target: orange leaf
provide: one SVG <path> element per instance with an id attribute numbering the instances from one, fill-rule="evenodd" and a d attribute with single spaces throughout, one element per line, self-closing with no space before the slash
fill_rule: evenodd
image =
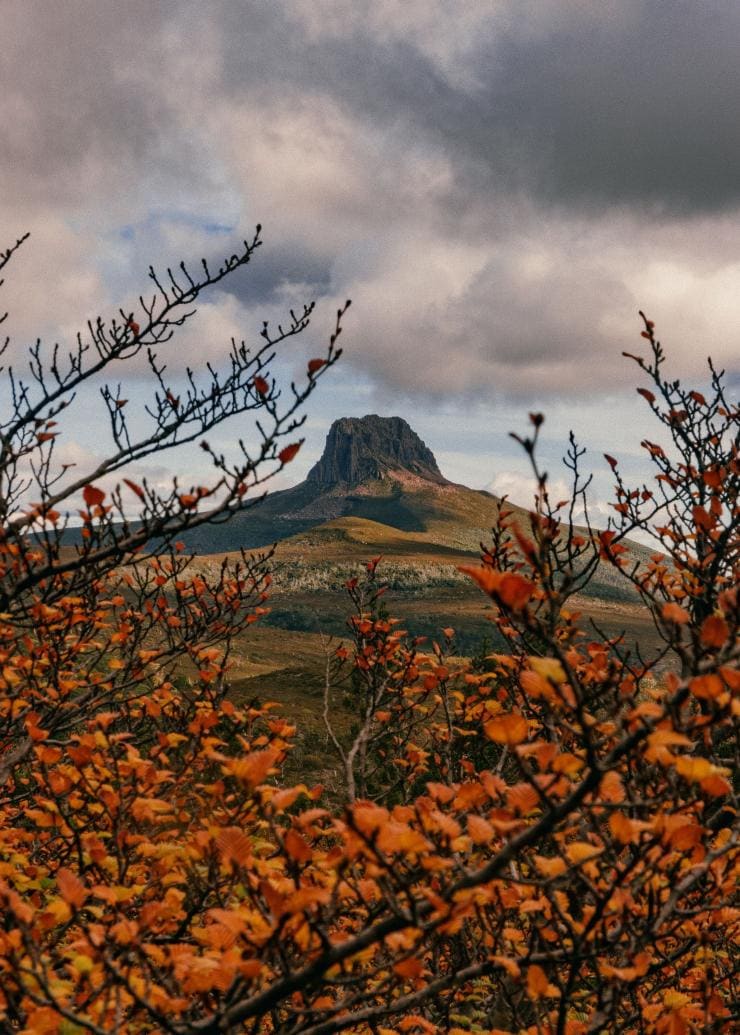
<path id="1" fill-rule="evenodd" d="M 292 859 L 300 863 L 304 863 L 310 861 L 312 857 L 312 852 L 310 847 L 302 835 L 297 831 L 293 829 L 289 829 L 284 836 L 284 846 L 287 853 Z"/>
<path id="2" fill-rule="evenodd" d="M 550 857 L 544 857 L 537 854 L 534 858 L 538 869 L 546 878 L 553 878 L 562 875 L 567 869 L 567 865 L 564 859 L 558 856 Z"/>
<path id="3" fill-rule="evenodd" d="M 565 851 L 570 861 L 577 865 L 591 859 L 600 854 L 602 850 L 589 842 L 581 841 L 576 841 L 567 845 Z"/>
<path id="4" fill-rule="evenodd" d="M 538 999 L 547 994 L 549 986 L 548 978 L 542 968 L 535 964 L 529 967 L 527 973 L 527 990 L 530 997 L 534 999 Z"/>
<path id="5" fill-rule="evenodd" d="M 470 836 L 474 843 L 479 845 L 491 842 L 495 836 L 493 828 L 489 822 L 482 817 L 472 814 L 467 817 L 467 829 Z"/>
<path id="6" fill-rule="evenodd" d="M 412 957 L 401 961 L 394 964 L 393 969 L 395 973 L 401 977 L 408 978 L 417 978 L 423 973 L 423 965 L 419 959 Z"/>
<path id="7" fill-rule="evenodd" d="M 249 838 L 238 828 L 232 827 L 222 829 L 216 837 L 216 843 L 225 861 L 233 860 L 238 863 L 242 863 L 252 855 L 252 846 Z"/>
<path id="8" fill-rule="evenodd" d="M 715 616 L 710 616 L 702 622 L 701 633 L 701 641 L 705 646 L 719 648 L 724 644 L 728 637 L 729 633 L 729 629 L 727 624 L 722 618 Z"/>
<path id="9" fill-rule="evenodd" d="M 670 727 L 660 727 L 651 733 L 648 738 L 648 744 L 653 748 L 671 746 L 690 746 L 692 742 L 687 736 L 677 731 Z"/>
<path id="10" fill-rule="evenodd" d="M 83 490 L 83 498 L 87 507 L 100 506 L 105 498 L 105 492 L 92 485 L 86 485 Z"/>
<path id="11" fill-rule="evenodd" d="M 513 610 L 519 611 L 524 609 L 534 592 L 535 587 L 532 582 L 517 573 L 508 573 L 503 576 L 497 589 L 497 593 L 502 603 Z"/>
<path id="12" fill-rule="evenodd" d="M 705 758 L 679 757 L 675 763 L 675 768 L 678 773 L 688 781 L 693 782 L 698 782 L 716 773 L 716 767 Z"/>
<path id="13" fill-rule="evenodd" d="M 687 624 L 690 620 L 690 616 L 688 612 L 675 602 L 667 602 L 662 609 L 662 617 L 667 621 L 677 624 Z"/>
<path id="14" fill-rule="evenodd" d="M 533 671 L 525 670 L 520 677 L 521 688 L 530 696 L 537 699 L 542 698 L 546 700 L 554 700 L 556 696 L 556 691 L 548 680 L 538 673 Z"/>
<path id="15" fill-rule="evenodd" d="M 700 785 L 703 791 L 711 796 L 721 797 L 730 794 L 732 788 L 728 780 L 718 774 L 713 774 L 700 781 Z"/>
<path id="16" fill-rule="evenodd" d="M 465 565 L 457 567 L 459 571 L 468 576 L 487 594 L 492 595 L 496 590 L 502 579 L 502 574 L 489 566 L 470 566 Z"/>
<path id="17" fill-rule="evenodd" d="M 79 908 L 87 898 L 88 892 L 80 878 L 68 868 L 61 868 L 56 875 L 57 884 L 61 895 L 64 901 L 75 908 Z"/>
<path id="18" fill-rule="evenodd" d="M 301 443 L 297 442 L 284 447 L 278 454 L 279 461 L 283 464 L 288 464 L 298 453 L 301 447 Z"/>
<path id="19" fill-rule="evenodd" d="M 500 966 L 507 971 L 507 972 L 513 979 L 517 980 L 520 976 L 520 968 L 516 961 L 512 958 L 499 955 L 491 957 L 491 962 Z"/>
<path id="20" fill-rule="evenodd" d="M 706 531 L 711 531 L 716 524 L 715 519 L 702 507 L 697 505 L 692 508 L 692 515 L 696 527 Z"/>
<path id="21" fill-rule="evenodd" d="M 625 793 L 621 778 L 619 774 L 613 770 L 604 774 L 601 783 L 600 792 L 604 800 L 609 802 L 616 803 L 623 801 L 625 797 Z"/>
<path id="22" fill-rule="evenodd" d="M 533 656 L 529 658 L 529 663 L 532 669 L 541 676 L 557 684 L 561 684 L 565 682 L 567 677 L 560 661 L 555 658 Z"/>
<path id="23" fill-rule="evenodd" d="M 637 833 L 635 826 L 632 820 L 620 812 L 615 812 L 610 816 L 609 823 L 609 828 L 612 834 L 620 843 L 625 844 L 633 843 L 636 839 Z"/>
<path id="24" fill-rule="evenodd" d="M 228 762 L 225 767 L 227 771 L 249 786 L 254 787 L 263 781 L 277 760 L 278 752 L 274 749 L 266 749 L 248 754 L 242 758 Z"/>
<path id="25" fill-rule="evenodd" d="M 714 674 L 709 674 L 693 678 L 689 683 L 689 687 L 691 691 L 697 698 L 709 700 L 715 699 L 723 693 L 724 689 L 722 681 L 718 675 Z"/>
<path id="26" fill-rule="evenodd" d="M 506 797 L 509 807 L 515 810 L 524 816 L 530 813 L 539 806 L 540 800 L 536 790 L 530 784 L 522 782 L 514 785 L 508 789 Z"/>
<path id="27" fill-rule="evenodd" d="M 488 738 L 497 743 L 513 746 L 526 740 L 529 730 L 528 720 L 519 713 L 513 712 L 495 717 L 484 724 L 484 729 Z"/>

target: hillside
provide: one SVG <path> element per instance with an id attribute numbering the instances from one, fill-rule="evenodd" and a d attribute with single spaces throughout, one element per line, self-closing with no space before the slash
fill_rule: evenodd
<path id="1" fill-rule="evenodd" d="M 277 541 L 269 615 L 253 631 L 235 658 L 234 680 L 240 693 L 278 699 L 301 718 L 309 736 L 322 733 L 318 715 L 327 638 L 344 636 L 349 605 L 344 584 L 371 557 L 381 555 L 380 576 L 388 586 L 387 605 L 413 634 L 439 639 L 441 628 L 454 626 L 456 650 L 467 655 L 498 646 L 490 602 L 457 567 L 476 560 L 498 514 L 500 501 L 489 493 L 471 489 L 444 479 L 431 452 L 403 419 L 371 416 L 360 419 L 342 419 L 332 425 L 323 454 L 302 484 L 271 495 L 255 509 L 214 530 L 199 529 L 199 565 L 214 566 L 228 553 L 239 548 L 254 549 Z M 609 565 L 601 565 L 583 597 L 574 598 L 574 605 L 610 637 L 624 633 L 626 644 L 652 645 L 654 632 L 636 596 Z M 632 543 L 634 559 L 644 560 L 651 551 Z M 528 520 L 527 510 L 507 504 L 524 526 Z"/>

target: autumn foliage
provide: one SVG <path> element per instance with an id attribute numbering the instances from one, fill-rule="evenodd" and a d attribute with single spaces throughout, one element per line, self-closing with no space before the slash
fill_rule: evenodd
<path id="1" fill-rule="evenodd" d="M 663 443 L 644 442 L 658 480 L 628 489 L 613 458 L 617 518 L 605 531 L 573 525 L 571 506 L 552 504 L 537 462 L 538 414 L 522 443 L 540 483 L 538 502 L 525 528 L 503 506 L 480 563 L 465 570 L 495 605 L 494 619 L 507 647 L 477 666 L 455 654 L 453 626 L 431 644 L 417 641 L 386 613 L 377 559 L 348 584 L 353 609 L 345 641 L 330 648 L 325 703 L 328 748 L 342 760 L 342 795 L 281 778 L 296 730 L 267 703 L 238 707 L 228 693 L 230 648 L 267 607 L 269 558 L 247 558 L 208 577 L 178 548 L 176 535 L 246 505 L 269 471 L 293 458 L 295 426 L 266 370 L 279 340 L 252 354 L 244 346 L 216 411 L 160 382 L 153 437 L 253 408 L 270 421 L 258 450 L 231 465 L 215 454 L 215 484 L 161 495 L 131 479 L 119 489 L 98 484 L 146 450 L 121 430 L 121 400 L 105 391 L 117 450 L 96 477 L 54 483 L 48 458 L 59 410 L 86 370 L 84 354 L 68 377 L 58 369 L 39 390 L 16 394 L 13 418 L 3 426 L 0 474 L 8 488 L 0 542 L 0 1023 L 7 1032 L 303 1033 L 461 1033 L 724 1032 L 738 1022 L 738 715 L 738 414 L 714 371 L 708 398 L 662 378 L 663 354 L 646 320 L 648 359 L 636 359 L 651 387 L 642 391 L 663 430 Z M 581 623 L 577 595 L 604 563 L 618 569 L 649 609 L 664 646 L 649 658 Z M 91 326 L 103 358 L 164 338 L 179 289 L 188 308 L 207 282 L 163 288 L 162 308 Z M 351 744 L 331 728 L 331 694 L 349 671 L 360 722 Z M 84 502 L 77 546 L 66 544 L 60 507 L 77 492 Z M 630 550 L 630 535 L 650 528 L 656 537 L 653 559 L 639 564 Z M 310 361 L 304 398 L 336 359 L 336 329 L 326 357 Z M 584 493 L 577 446 L 571 445 L 574 500 Z M 124 490 L 141 503 L 139 523 L 126 520 Z M 32 459 L 37 498 L 18 488 Z"/>

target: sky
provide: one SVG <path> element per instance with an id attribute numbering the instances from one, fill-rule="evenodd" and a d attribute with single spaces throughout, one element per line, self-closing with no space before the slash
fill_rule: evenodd
<path id="1" fill-rule="evenodd" d="M 188 363 L 224 361 L 231 336 L 255 340 L 263 322 L 313 298 L 317 314 L 304 343 L 292 345 L 277 373 L 290 377 L 327 340 L 337 303 L 353 298 L 344 333 L 345 354 L 308 403 L 304 449 L 276 487 L 300 480 L 318 456 L 333 419 L 370 413 L 404 416 L 430 447 L 448 478 L 530 502 L 526 465 L 508 432 L 525 430 L 529 410 L 544 412 L 543 457 L 555 481 L 569 427 L 588 448 L 596 514 L 606 515 L 611 483 L 602 452 L 613 453 L 636 482 L 647 474 L 639 441 L 655 432 L 643 401 L 635 393 L 638 371 L 620 352 L 639 350 L 639 308 L 656 321 L 671 375 L 703 387 L 708 354 L 740 382 L 740 62 L 740 5 L 734 0 L 672 1 L 498 0 L 126 0 L 11 0 L 2 7 L 0 217 L 4 247 L 28 229 L 32 236 L 8 271 L 1 298 L 14 359 L 20 366 L 30 341 L 70 341 L 89 316 L 110 314 L 145 287 L 148 267 L 229 255 L 260 221 L 265 243 L 251 265 L 211 295 L 165 356 L 175 379 Z M 59 457 L 85 465 L 104 449 L 104 410 L 91 399 L 68 417 Z M 149 476 L 164 481 L 178 468 L 199 476 L 200 455 L 151 463 Z M 133 402 L 142 406 L 150 386 L 135 368 L 126 383 Z M 210 438 L 225 448 L 242 433 L 233 421 Z"/>

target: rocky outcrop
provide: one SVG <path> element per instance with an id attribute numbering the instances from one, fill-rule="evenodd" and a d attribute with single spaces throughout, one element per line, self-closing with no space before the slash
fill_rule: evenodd
<path id="1" fill-rule="evenodd" d="M 439 483 L 445 482 L 433 454 L 405 420 L 399 417 L 384 417 L 370 415 L 360 418 L 342 418 L 334 422 L 330 429 L 322 457 L 307 475 L 307 482 L 324 486 L 340 486 L 350 488 L 370 479 L 381 478 L 390 473 L 402 471 Z"/>

